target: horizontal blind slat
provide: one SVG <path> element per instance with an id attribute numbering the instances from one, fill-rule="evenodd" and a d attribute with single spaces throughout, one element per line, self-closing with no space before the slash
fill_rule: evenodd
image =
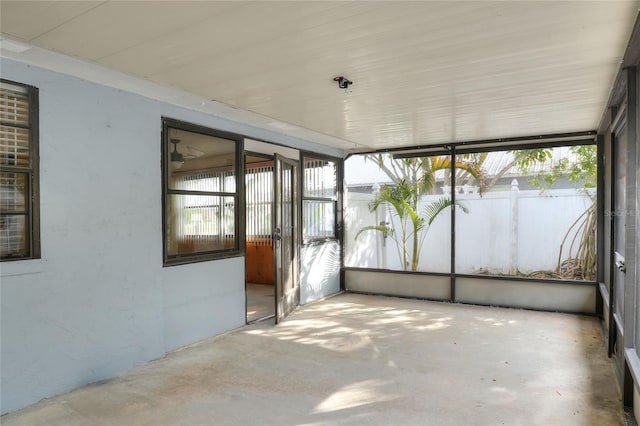
<path id="1" fill-rule="evenodd" d="M 10 89 L 3 84 L 0 88 L 0 120 L 18 125 L 29 126 L 29 100 L 26 94 Z"/>
<path id="2" fill-rule="evenodd" d="M 0 165 L 7 166 L 29 167 L 30 163 L 30 146 L 29 142 L 30 137 L 28 129 L 14 128 L 8 126 L 0 125 Z"/>

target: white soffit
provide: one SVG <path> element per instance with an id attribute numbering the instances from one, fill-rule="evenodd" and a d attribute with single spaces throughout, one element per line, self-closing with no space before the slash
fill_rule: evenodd
<path id="1" fill-rule="evenodd" d="M 238 108 L 230 112 L 254 125 L 340 148 L 382 148 L 591 130 L 597 127 L 638 11 L 639 1 L 535 1 L 491 2 L 487 1 L 271 2 L 110 1 L 102 2 L 1 1 L 1 33 L 17 40 L 80 58 L 168 87 L 193 94 L 192 101 L 221 103 Z M 346 91 L 338 88 L 332 77 L 344 75 L 355 83 Z M 14 56 L 34 56 L 35 48 Z"/>

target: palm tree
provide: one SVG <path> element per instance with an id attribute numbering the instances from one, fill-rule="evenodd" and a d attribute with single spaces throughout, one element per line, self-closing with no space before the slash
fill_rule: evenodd
<path id="1" fill-rule="evenodd" d="M 418 267 L 421 249 L 429 227 L 439 214 L 452 205 L 451 199 L 444 196 L 426 206 L 422 216 L 419 210 L 418 203 L 421 196 L 435 193 L 436 172 L 443 170 L 445 174 L 451 171 L 451 157 L 443 156 L 412 158 L 393 160 L 387 155 L 379 154 L 371 154 L 365 158 L 375 161 L 382 170 L 388 175 L 392 182 L 381 187 L 379 192 L 369 204 L 370 211 L 375 212 L 382 206 L 387 206 L 398 219 L 400 230 L 399 236 L 392 225 L 378 225 L 362 227 L 356 234 L 355 239 L 362 233 L 371 230 L 381 232 L 386 236 L 391 236 L 396 245 L 404 270 L 416 271 Z M 479 183 L 481 194 L 483 191 L 483 178 L 481 170 L 474 161 L 463 160 L 455 163 L 456 169 L 473 178 Z M 463 211 L 467 212 L 465 207 L 457 203 Z M 411 241 L 411 254 L 409 254 L 409 245 Z"/>

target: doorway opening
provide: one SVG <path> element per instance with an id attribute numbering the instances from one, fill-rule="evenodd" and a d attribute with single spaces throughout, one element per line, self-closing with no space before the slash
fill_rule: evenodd
<path id="1" fill-rule="evenodd" d="M 275 294 L 275 262 L 272 232 L 274 204 L 274 160 L 273 156 L 250 152 L 245 152 L 245 159 L 246 239 L 245 277 L 246 287 L 246 323 L 270 318 L 275 316 L 276 303 Z"/>
<path id="2" fill-rule="evenodd" d="M 280 322 L 300 304 L 300 274 L 299 270 L 300 254 L 300 231 L 299 224 L 300 204 L 299 150 L 249 139 L 245 139 L 244 165 L 245 179 L 245 255 L 246 323 L 253 322 L 273 317 L 276 323 Z"/>

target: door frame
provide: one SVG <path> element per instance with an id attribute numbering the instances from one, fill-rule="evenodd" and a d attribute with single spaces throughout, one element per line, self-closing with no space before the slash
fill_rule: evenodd
<path id="1" fill-rule="evenodd" d="M 275 319 L 276 325 L 286 318 L 300 303 L 300 205 L 300 164 L 299 160 L 288 158 L 275 152 L 274 157 L 274 182 L 273 227 L 274 264 L 275 272 Z M 282 281 L 282 275 L 279 271 L 279 266 L 284 261 L 281 242 L 282 234 L 282 167 L 283 163 L 291 167 L 291 213 L 292 227 L 291 231 L 292 257 L 290 261 L 292 288 L 287 292 Z"/>
<path id="2" fill-rule="evenodd" d="M 244 225 L 245 229 L 244 237 L 243 241 L 245 257 L 245 276 L 244 280 L 245 310 L 245 324 L 249 324 L 271 318 L 275 316 L 275 310 L 271 313 L 265 316 L 249 320 L 247 313 L 249 305 L 248 288 L 247 274 L 246 273 L 248 267 L 247 264 L 248 257 L 247 252 L 247 226 L 246 222 L 247 214 L 247 192 L 245 188 L 244 199 L 244 215 L 245 221 Z M 265 162 L 273 162 L 275 168 L 275 160 L 273 154 L 266 154 L 258 151 L 248 150 L 243 151 L 244 164 L 243 177 L 246 186 L 247 166 L 254 163 L 247 163 L 246 160 L 247 156 L 263 158 Z M 272 181 L 271 190 L 272 191 L 270 208 L 272 219 L 274 212 L 274 197 L 275 185 Z M 276 298 L 275 293 L 275 280 L 274 283 L 274 302 Z M 273 228 L 273 223 L 268 224 L 272 230 Z"/>
<path id="3" fill-rule="evenodd" d="M 611 116 L 606 128 L 611 134 L 611 146 L 612 152 L 610 160 L 612 164 L 611 179 L 611 242 L 609 254 L 610 301 L 609 324 L 609 355 L 613 358 L 616 374 L 622 395 L 623 406 L 633 407 L 634 383 L 634 374 L 637 380 L 639 372 L 638 343 L 636 341 L 640 324 L 636 317 L 640 295 L 637 279 L 636 260 L 638 246 L 636 229 L 637 223 L 638 176 L 637 166 L 640 159 L 638 152 L 638 121 L 639 117 L 638 104 L 639 97 L 638 84 L 638 69 L 634 66 L 624 68 L 625 77 L 621 91 L 623 95 L 617 106 L 611 108 Z M 620 249 L 626 264 L 619 264 L 627 270 L 622 272 L 616 263 L 616 249 Z M 623 171 L 625 175 L 624 187 L 616 186 L 618 171 Z M 615 160 L 622 155 L 626 160 L 626 165 L 619 164 Z M 619 234 L 621 230 L 625 245 L 620 247 Z M 624 206 L 618 199 L 620 195 L 624 195 Z M 615 305 L 622 306 L 621 312 L 616 312 Z M 619 145 L 620 140 L 624 140 L 624 146 Z"/>
<path id="4" fill-rule="evenodd" d="M 625 275 L 622 275 L 622 282 L 619 284 L 620 273 L 616 264 L 616 253 L 620 242 L 618 236 L 621 226 L 624 233 L 624 225 L 620 219 L 624 218 L 616 208 L 620 197 L 626 195 L 626 181 L 627 167 L 617 163 L 616 159 L 625 153 L 628 142 L 628 134 L 625 135 L 624 148 L 619 145 L 622 130 L 628 131 L 624 108 L 612 127 L 611 150 L 611 196 L 609 210 L 611 215 L 610 240 L 609 278 L 610 283 L 609 318 L 609 341 L 608 354 L 614 361 L 614 369 L 620 383 L 624 382 L 624 352 L 619 339 L 624 335 L 624 318 L 618 310 L 619 299 L 623 298 L 622 303 L 624 303 Z M 621 189 L 618 184 L 618 176 L 621 172 L 625 174 L 625 184 Z"/>

